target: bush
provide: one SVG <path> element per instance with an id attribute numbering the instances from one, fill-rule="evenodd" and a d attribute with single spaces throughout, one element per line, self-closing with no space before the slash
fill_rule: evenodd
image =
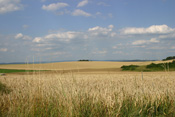
<path id="1" fill-rule="evenodd" d="M 148 65 L 147 64 L 146 68 L 153 69 L 151 68 L 162 69 L 163 71 L 163 66 L 162 65 L 164 64 L 158 64 L 152 63 Z"/>
<path id="2" fill-rule="evenodd" d="M 164 60 L 162 61 L 171 60 L 175 59 L 175 56 L 169 56 L 171 57 L 167 57 L 166 59 L 162 59 Z"/>
<path id="3" fill-rule="evenodd" d="M 90 60 L 83 59 L 81 60 L 78 61 L 88 61 Z"/>
<path id="4" fill-rule="evenodd" d="M 174 61 L 167 63 L 160 63 L 158 64 L 152 63 L 148 65 L 144 66 L 133 65 L 125 66 L 125 65 L 121 67 L 123 71 L 145 71 L 143 72 L 157 71 L 170 70 L 171 71 L 175 70 L 175 59 Z"/>
<path id="5" fill-rule="evenodd" d="M 132 71 L 137 70 L 135 69 L 140 66 L 136 65 L 133 65 L 125 66 L 125 65 L 121 67 L 123 71 L 130 70 Z"/>
<path id="6" fill-rule="evenodd" d="M 169 69 L 170 70 L 174 70 L 175 68 L 175 61 L 171 61 L 173 62 L 165 63 L 160 63 L 158 64 L 152 63 L 146 66 L 147 69 L 156 70 L 160 71 L 161 70 Z"/>

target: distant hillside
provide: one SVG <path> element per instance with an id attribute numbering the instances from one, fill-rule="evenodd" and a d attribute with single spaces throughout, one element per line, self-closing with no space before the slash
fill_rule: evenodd
<path id="1" fill-rule="evenodd" d="M 162 60 L 164 61 L 171 60 L 175 59 L 175 56 L 170 56 L 165 59 Z"/>
<path id="2" fill-rule="evenodd" d="M 175 71 L 175 61 L 171 61 L 173 62 L 162 63 L 158 63 L 158 64 L 153 63 L 146 65 L 138 66 L 140 65 L 127 65 L 129 66 L 124 65 L 121 67 L 122 71 L 162 71 L 166 70 L 171 71 Z"/>

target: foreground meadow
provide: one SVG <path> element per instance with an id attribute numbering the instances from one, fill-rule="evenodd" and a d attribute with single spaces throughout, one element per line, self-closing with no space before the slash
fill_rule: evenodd
<path id="1" fill-rule="evenodd" d="M 137 72 L 129 73 L 131 72 L 105 73 L 74 73 L 71 72 L 67 73 L 62 73 L 46 74 L 34 73 L 31 75 L 18 75 L 0 76 L 0 82 L 4 83 L 9 88 L 9 92 L 1 92 L 0 99 L 0 116 L 56 116 L 60 117 L 73 116 L 78 117 L 99 116 L 106 116 L 110 117 L 114 116 L 175 116 L 175 86 L 174 88 L 175 80 L 175 72 L 151 72 L 143 73 Z"/>

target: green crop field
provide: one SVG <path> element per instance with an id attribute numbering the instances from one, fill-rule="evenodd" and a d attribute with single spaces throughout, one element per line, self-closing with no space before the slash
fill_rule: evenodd
<path id="1" fill-rule="evenodd" d="M 36 72 L 40 70 L 24 70 L 10 69 L 0 69 L 0 73 L 13 73 L 26 72 Z"/>

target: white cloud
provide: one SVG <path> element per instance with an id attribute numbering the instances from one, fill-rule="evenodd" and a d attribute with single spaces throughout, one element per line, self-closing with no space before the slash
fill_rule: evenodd
<path id="1" fill-rule="evenodd" d="M 151 38 L 150 41 L 150 42 L 155 43 L 159 43 L 160 41 L 155 38 Z"/>
<path id="2" fill-rule="evenodd" d="M 134 45 L 139 45 L 144 44 L 149 42 L 146 40 L 138 40 L 136 41 L 135 41 L 131 44 Z"/>
<path id="3" fill-rule="evenodd" d="M 0 52 L 5 52 L 9 50 L 6 48 L 0 48 Z"/>
<path id="4" fill-rule="evenodd" d="M 74 16 L 83 16 L 88 17 L 93 16 L 91 14 L 79 9 L 77 9 L 73 11 L 72 14 Z"/>
<path id="5" fill-rule="evenodd" d="M 111 30 L 115 27 L 113 25 L 109 25 L 108 28 L 105 28 L 98 26 L 91 28 L 88 29 L 88 31 L 93 31 L 104 32 L 108 32 L 113 31 Z"/>
<path id="6" fill-rule="evenodd" d="M 56 39 L 60 41 L 68 42 L 72 39 L 75 38 L 78 32 L 75 32 L 70 31 L 66 32 L 63 32 L 54 34 L 50 34 L 45 36 L 45 39 L 51 39 L 49 40 Z"/>
<path id="7" fill-rule="evenodd" d="M 20 39 L 29 40 L 33 39 L 29 36 L 21 34 L 23 33 L 18 33 L 17 35 L 16 33 L 15 39 Z"/>
<path id="8" fill-rule="evenodd" d="M 18 33 L 15 37 L 15 39 L 18 39 L 23 37 L 23 34 L 22 33 Z"/>
<path id="9" fill-rule="evenodd" d="M 55 11 L 62 8 L 69 6 L 67 3 L 61 3 L 57 2 L 59 3 L 54 3 L 47 5 L 43 5 L 42 8 L 44 10 L 51 11 Z"/>
<path id="10" fill-rule="evenodd" d="M 132 45 L 140 45 L 154 43 L 159 43 L 160 41 L 155 38 L 151 38 L 150 40 L 138 40 L 133 42 Z"/>
<path id="11" fill-rule="evenodd" d="M 105 28 L 98 26 L 91 28 L 88 29 L 88 33 L 89 31 L 91 35 L 96 36 L 100 36 L 100 35 L 114 37 L 116 34 L 117 33 L 112 31 L 114 27 L 113 25 L 109 25 L 108 28 Z"/>
<path id="12" fill-rule="evenodd" d="M 35 37 L 33 41 L 33 42 L 38 43 L 42 41 L 42 38 L 40 37 Z"/>
<path id="13" fill-rule="evenodd" d="M 159 37 L 160 39 L 173 38 L 175 39 L 175 31 L 171 33 L 166 35 L 160 35 Z"/>
<path id="14" fill-rule="evenodd" d="M 22 1 L 20 0 L 0 0 L 0 14 L 2 14 L 15 11 L 19 10 L 23 8 L 23 6 L 20 2 Z"/>
<path id="15" fill-rule="evenodd" d="M 53 33 L 46 35 L 43 37 L 38 37 L 34 38 L 33 42 L 38 43 L 43 42 L 56 41 L 65 42 L 69 42 L 73 39 L 79 36 L 81 36 L 81 33 L 79 32 L 67 31 L 69 32 L 63 32 Z"/>
<path id="16" fill-rule="evenodd" d="M 134 28 L 136 27 L 126 28 L 121 30 L 121 33 L 126 34 L 165 34 L 170 33 L 174 31 L 175 31 L 175 29 L 173 29 L 169 27 L 166 25 L 153 25 L 147 28 Z"/>
<path id="17" fill-rule="evenodd" d="M 37 43 L 46 45 L 61 42 L 67 43 L 67 44 L 72 42 L 72 40 L 77 40 L 81 39 L 80 43 L 81 42 L 84 40 L 91 40 L 95 38 L 96 39 L 100 39 L 104 37 L 111 37 L 111 38 L 115 36 L 117 34 L 111 30 L 115 27 L 113 25 L 109 25 L 109 26 L 105 28 L 98 26 L 91 28 L 90 28 L 86 31 L 83 32 L 73 31 L 59 32 L 61 31 L 55 32 L 50 32 L 49 34 L 45 35 L 42 37 L 35 37 L 33 40 L 34 43 Z M 18 36 L 20 36 L 19 34 Z"/>
<path id="18" fill-rule="evenodd" d="M 84 0 L 80 2 L 79 2 L 77 6 L 78 7 L 82 7 L 88 4 L 88 0 Z"/>

